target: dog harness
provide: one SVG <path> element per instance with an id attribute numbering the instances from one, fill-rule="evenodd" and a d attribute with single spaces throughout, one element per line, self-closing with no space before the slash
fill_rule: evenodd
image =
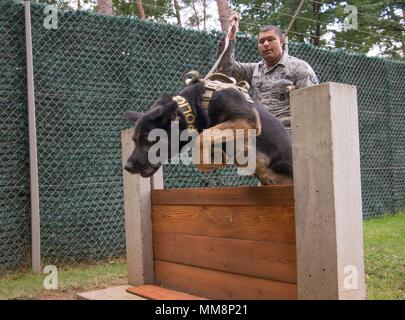
<path id="1" fill-rule="evenodd" d="M 209 103 L 212 98 L 213 94 L 218 91 L 229 88 L 233 88 L 239 91 L 245 98 L 248 102 L 253 103 L 253 101 L 250 96 L 248 92 L 250 87 L 247 81 L 241 81 L 237 84 L 235 79 L 231 77 L 226 76 L 225 74 L 219 73 L 213 73 L 203 80 L 206 89 L 203 95 L 203 102 L 202 100 L 203 109 L 207 112 Z"/>
<path id="2" fill-rule="evenodd" d="M 204 82 L 205 90 L 202 99 L 202 107 L 205 112 L 208 113 L 208 107 L 213 95 L 216 91 L 225 90 L 223 89 L 233 88 L 239 91 L 245 98 L 248 102 L 253 103 L 253 101 L 248 93 L 249 85 L 246 81 L 242 81 L 236 84 L 236 80 L 221 73 L 213 73 L 205 79 L 201 79 L 200 81 Z M 178 103 L 180 109 L 185 117 L 187 124 L 188 130 L 197 130 L 196 125 L 196 116 L 194 113 L 192 108 L 185 98 L 179 95 L 173 97 L 172 100 Z M 199 76 L 197 72 L 192 71 L 187 73 L 183 80 L 185 85 L 189 84 L 191 80 L 187 83 L 187 74 L 198 78 Z"/>

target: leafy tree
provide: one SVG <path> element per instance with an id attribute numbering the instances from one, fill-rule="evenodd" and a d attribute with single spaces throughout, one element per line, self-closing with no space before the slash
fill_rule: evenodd
<path id="1" fill-rule="evenodd" d="M 173 6 L 172 1 L 168 0 L 142 0 L 144 10 L 145 18 L 146 19 L 163 22 L 169 17 L 174 17 L 175 15 Z M 135 0 L 112 0 L 113 4 L 114 12 L 118 15 L 139 16 L 139 11 L 136 4 Z"/>
<path id="2" fill-rule="evenodd" d="M 268 1 L 256 0 L 252 1 L 242 0 L 237 1 L 231 0 L 232 4 L 236 10 L 241 15 L 240 30 L 254 34 L 257 34 L 261 26 L 269 24 L 277 25 L 283 29 L 287 28 L 297 8 L 299 1 L 295 0 L 278 0 Z M 303 6 L 299 14 L 300 18 L 296 19 L 291 28 L 288 39 L 297 41 L 310 43 L 318 46 L 326 43 L 321 39 L 321 35 L 327 30 L 326 26 L 334 21 L 333 14 L 327 7 L 316 2 L 305 1 Z"/>
<path id="3" fill-rule="evenodd" d="M 382 54 L 392 57 L 405 56 L 404 4 L 402 0 L 352 0 L 346 1 L 324 0 L 306 0 L 288 35 L 290 40 L 310 43 L 317 46 L 324 46 L 328 44 L 335 47 L 344 47 L 353 51 L 366 53 L 375 46 L 379 47 Z M 241 16 L 240 30 L 256 35 L 261 25 L 272 24 L 287 28 L 299 3 L 297 0 L 274 0 L 270 1 L 256 0 L 251 1 L 245 0 L 230 0 L 230 4 Z M 358 24 L 357 29 L 345 28 L 345 20 L 351 13 L 344 10 L 349 4 L 356 7 Z"/>
<path id="4" fill-rule="evenodd" d="M 57 9 L 62 10 L 66 10 L 64 11 L 71 9 L 70 2 L 69 0 L 39 0 L 36 2 L 41 3 L 46 3 L 51 5 L 55 5 Z"/>
<path id="5" fill-rule="evenodd" d="M 404 3 L 401 1 L 391 1 L 387 0 L 383 1 L 367 0 L 351 0 L 350 4 L 356 6 L 358 11 L 358 24 L 357 29 L 346 29 L 342 32 L 334 32 L 335 47 L 345 47 L 358 52 L 367 52 L 374 46 L 379 46 L 381 54 L 399 59 L 401 52 L 405 58 L 405 31 L 403 19 L 404 19 Z M 341 24 L 347 15 L 342 8 L 342 0 L 335 11 L 338 20 Z"/>

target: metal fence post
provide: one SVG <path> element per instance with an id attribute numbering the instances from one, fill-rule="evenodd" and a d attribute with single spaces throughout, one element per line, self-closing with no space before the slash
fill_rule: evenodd
<path id="1" fill-rule="evenodd" d="M 38 171 L 37 156 L 36 120 L 35 111 L 34 83 L 33 72 L 32 40 L 31 27 L 31 21 L 30 0 L 24 0 L 25 14 L 25 25 L 26 47 L 26 59 L 27 81 L 28 120 L 29 126 L 29 145 L 30 167 L 30 188 L 31 194 L 30 198 L 31 202 L 31 227 L 32 235 L 31 240 L 32 270 L 36 273 L 41 273 L 41 262 L 40 239 L 40 224 L 39 201 Z"/>

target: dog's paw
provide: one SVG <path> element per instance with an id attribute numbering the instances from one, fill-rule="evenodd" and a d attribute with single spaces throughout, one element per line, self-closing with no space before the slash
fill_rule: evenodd
<path id="1" fill-rule="evenodd" d="M 292 85 L 288 85 L 286 88 L 285 92 L 288 93 L 294 90 L 296 90 L 296 86 Z"/>

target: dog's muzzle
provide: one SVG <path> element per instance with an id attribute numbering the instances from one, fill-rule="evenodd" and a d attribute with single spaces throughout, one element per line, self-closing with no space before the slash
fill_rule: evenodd
<path id="1" fill-rule="evenodd" d="M 124 167 L 125 170 L 132 174 L 139 174 L 143 177 L 146 178 L 151 176 L 160 168 L 161 164 L 148 166 L 139 166 L 133 165 L 135 164 L 131 162 L 127 162 Z"/>

